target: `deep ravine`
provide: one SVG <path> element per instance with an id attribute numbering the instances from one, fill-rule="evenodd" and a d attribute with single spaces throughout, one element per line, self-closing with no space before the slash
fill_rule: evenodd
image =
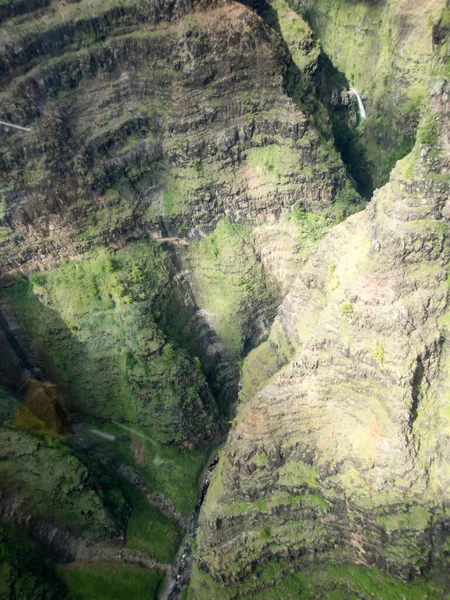
<path id="1" fill-rule="evenodd" d="M 449 271 L 450 267 L 449 10 L 446 0 L 371 3 L 348 0 L 247 0 L 112 0 L 108 2 L 21 0 L 0 7 L 0 117 L 22 128 L 0 128 L 0 597 L 53 600 L 106 598 L 160 600 L 251 600 L 414 599 L 444 600 L 449 589 L 450 424 Z"/>

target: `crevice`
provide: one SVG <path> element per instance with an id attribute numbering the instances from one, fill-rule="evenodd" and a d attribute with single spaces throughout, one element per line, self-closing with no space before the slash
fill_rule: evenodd
<path id="1" fill-rule="evenodd" d="M 173 280 L 173 284 L 184 305 L 181 309 L 187 313 L 185 317 L 187 329 L 183 336 L 180 328 L 179 343 L 188 350 L 198 355 L 201 361 L 203 373 L 214 396 L 221 414 L 227 418 L 234 414 L 235 407 L 238 397 L 238 384 L 239 374 L 233 366 L 227 352 L 226 348 L 208 322 L 204 311 L 199 308 L 197 302 L 189 266 L 182 251 L 173 244 L 165 244 L 165 250 L 173 266 L 176 274 Z M 161 218 L 161 231 L 167 235 L 169 229 Z M 162 329 L 167 333 L 168 323 L 158 322 Z M 178 310 L 175 305 L 173 311 Z"/>
<path id="2" fill-rule="evenodd" d="M 360 195 L 367 200 L 372 197 L 374 187 L 370 167 L 361 138 L 364 132 L 364 122 L 360 124 L 359 119 L 352 118 L 356 101 L 352 98 L 346 103 L 342 103 L 342 96 L 348 92 L 350 85 L 344 73 L 340 72 L 321 48 L 316 71 L 311 74 L 305 74 L 296 66 L 289 48 L 283 38 L 277 12 L 266 0 L 244 0 L 242 3 L 251 8 L 279 35 L 284 44 L 286 55 L 283 86 L 286 93 L 306 115 L 315 119 L 317 130 L 325 142 L 333 138 L 335 148 L 339 153 L 346 168 L 347 174 L 353 185 Z"/>
<path id="3" fill-rule="evenodd" d="M 322 49 L 321 51 L 315 76 L 316 93 L 319 99 L 326 108 L 329 115 L 335 146 L 347 168 L 347 172 L 359 193 L 366 199 L 370 199 L 373 195 L 374 187 L 370 164 L 366 155 L 366 150 L 362 142 L 362 137 L 365 130 L 365 122 L 355 116 L 356 99 L 348 95 L 350 84 L 345 74 L 337 69 Z"/>
<path id="4" fill-rule="evenodd" d="M 414 424 L 417 418 L 418 414 L 418 408 L 421 397 L 422 391 L 422 383 L 425 376 L 425 371 L 421 355 L 417 359 L 417 360 L 412 380 L 412 386 L 411 391 L 412 401 L 410 409 L 409 426 L 410 432 L 412 432 Z"/>

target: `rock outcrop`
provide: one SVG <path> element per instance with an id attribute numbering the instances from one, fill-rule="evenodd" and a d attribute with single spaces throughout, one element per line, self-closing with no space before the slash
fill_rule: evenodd
<path id="1" fill-rule="evenodd" d="M 338 110 L 343 105 L 354 104 L 354 112 L 357 108 L 355 96 L 349 96 L 342 80 L 344 75 L 349 87 L 354 86 L 362 96 L 367 110 L 367 119 L 359 129 L 354 139 L 361 140 L 359 151 L 366 153 L 368 170 L 372 176 L 375 189 L 382 186 L 389 179 L 389 175 L 397 160 L 405 156 L 412 149 L 423 104 L 427 99 L 427 91 L 430 74 L 433 68 L 434 52 L 437 46 L 434 33 L 447 1 L 414 3 L 402 2 L 346 2 L 334 3 L 328 0 L 299 1 L 295 0 L 290 5 L 305 16 L 319 40 L 326 59 L 321 69 L 329 72 L 333 64 L 335 85 L 331 89 L 330 103 L 337 105 Z M 359 163 L 361 155 L 352 158 Z M 362 167 L 358 163 L 356 171 Z"/>

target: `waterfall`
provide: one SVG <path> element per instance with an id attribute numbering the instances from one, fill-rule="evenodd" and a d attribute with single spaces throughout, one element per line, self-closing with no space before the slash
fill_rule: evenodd
<path id="1" fill-rule="evenodd" d="M 158 446 L 160 444 L 153 439 L 137 430 L 127 426 L 123 424 L 116 421 L 112 422 L 117 426 L 134 434 L 148 441 L 154 446 Z"/>
<path id="2" fill-rule="evenodd" d="M 106 433 L 94 428 L 90 428 L 89 430 L 96 435 L 105 439 L 109 441 L 114 441 L 116 438 L 116 436 L 109 434 Z"/>
<path id="3" fill-rule="evenodd" d="M 356 96 L 358 104 L 359 110 L 359 114 L 361 119 L 366 119 L 366 112 L 361 98 L 357 91 L 355 89 L 351 88 L 348 93 L 352 93 Z"/>

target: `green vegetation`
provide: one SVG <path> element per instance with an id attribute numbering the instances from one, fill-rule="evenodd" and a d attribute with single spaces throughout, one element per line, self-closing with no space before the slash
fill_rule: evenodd
<path id="1" fill-rule="evenodd" d="M 286 564 L 273 562 L 257 569 L 253 574 L 249 575 L 244 583 L 238 586 L 221 586 L 208 575 L 194 565 L 193 575 L 187 600 L 207 600 L 213 596 L 215 600 L 247 599 L 258 600 L 346 600 L 350 599 L 367 600 L 374 598 L 378 600 L 422 600 L 426 597 L 430 600 L 445 600 L 444 586 L 440 584 L 437 576 L 435 580 L 406 583 L 383 573 L 375 567 L 365 567 L 353 565 L 321 565 L 307 566 L 300 571 L 287 575 L 285 574 Z M 265 584 L 264 591 L 260 588 Z"/>
<path id="2" fill-rule="evenodd" d="M 168 215 L 168 216 L 173 214 L 174 212 L 175 207 L 176 203 L 173 194 L 166 189 L 163 192 L 162 198 L 163 214 Z"/>
<path id="3" fill-rule="evenodd" d="M 296 0 L 289 0 L 290 7 L 305 18 L 320 41 L 327 77 L 335 87 L 355 87 L 363 97 L 367 111 L 367 119 L 356 129 L 356 117 L 351 118 L 349 123 L 338 115 L 331 116 L 336 145 L 363 195 L 368 196 L 371 192 L 371 179 L 375 188 L 384 185 L 395 162 L 408 154 L 412 147 L 421 111 L 427 92 L 428 77 L 432 67 L 432 25 L 438 22 L 445 3 L 443 0 L 434 4 L 417 8 L 412 5 L 403 8 L 390 0 L 384 3 L 320 0 L 307 7 Z M 400 24 L 401 19 L 407 19 L 409 24 L 408 34 Z"/>
<path id="4" fill-rule="evenodd" d="M 143 493 L 126 482 L 117 483 L 131 507 L 131 514 L 129 518 L 126 533 L 126 547 L 138 550 L 149 554 L 159 562 L 164 563 L 171 563 L 174 559 L 182 536 L 180 529 L 176 523 L 167 517 L 155 507 L 149 504 Z"/>
<path id="5" fill-rule="evenodd" d="M 382 516 L 378 518 L 379 523 L 385 528 L 388 533 L 403 529 L 413 529 L 419 531 L 423 531 L 430 522 L 431 514 L 428 510 L 420 506 L 412 506 L 407 512 Z"/>
<path id="6" fill-rule="evenodd" d="M 53 564 L 42 555 L 42 550 L 23 533 L 19 528 L 9 525 L 0 525 L 0 596 L 1 600 L 20 599 L 33 599 L 60 600 L 66 598 L 65 587 L 58 579 Z"/>
<path id="7" fill-rule="evenodd" d="M 316 481 L 318 474 L 317 470 L 312 466 L 302 462 L 291 460 L 280 468 L 280 472 L 279 483 L 284 486 L 297 487 L 303 485 L 313 489 L 318 485 Z"/>
<path id="8" fill-rule="evenodd" d="M 233 224 L 227 220 L 223 220 L 218 223 L 214 232 L 189 248 L 188 257 L 196 290 L 199 307 L 208 311 L 208 316 L 219 336 L 225 344 L 232 360 L 237 365 L 243 354 L 246 343 L 252 334 L 252 321 L 258 313 L 267 317 L 271 316 L 275 303 L 267 284 L 263 267 L 256 257 L 250 239 L 251 230 L 248 226 Z"/>
<path id="9" fill-rule="evenodd" d="M 123 428 L 116 424 L 92 421 L 92 427 L 115 437 L 115 441 L 104 441 L 105 450 L 107 448 L 125 464 L 131 466 L 145 481 L 148 491 L 161 493 L 173 502 L 177 509 L 185 515 L 190 515 L 197 502 L 198 498 L 197 480 L 204 466 L 210 450 L 207 448 L 188 452 L 184 450 L 161 444 L 148 436 L 147 430 L 137 427 L 132 430 Z"/>
<path id="10" fill-rule="evenodd" d="M 349 302 L 345 301 L 341 303 L 340 308 L 340 313 L 342 317 L 345 317 L 350 318 L 352 315 L 354 310 L 352 305 Z"/>
<path id="11" fill-rule="evenodd" d="M 6 449 L 6 456 L 0 463 L 0 472 L 2 484 L 11 496 L 24 497 L 29 510 L 37 516 L 52 522 L 61 522 L 66 528 L 90 537 L 113 537 L 119 534 L 124 525 L 126 517 L 126 506 L 123 496 L 116 490 L 101 486 L 99 480 L 92 476 L 84 465 L 61 440 L 38 438 L 26 433 L 2 428 L 0 432 L 1 447 Z"/>
<path id="12" fill-rule="evenodd" d="M 318 214 L 306 211 L 298 202 L 292 212 L 283 216 L 283 218 L 294 222 L 298 231 L 298 241 L 300 253 L 306 256 L 315 244 L 322 239 L 326 232 L 332 227 L 341 222 L 351 215 L 363 209 L 365 205 L 357 191 L 354 188 L 349 180 L 347 180 L 345 186 L 339 190 L 331 207 L 323 211 L 323 214 Z"/>
<path id="13" fill-rule="evenodd" d="M 150 434 L 163 442 L 180 443 L 187 437 L 205 442 L 205 432 L 212 423 L 214 406 L 198 364 L 193 362 L 179 344 L 182 340 L 183 312 L 171 285 L 171 273 L 162 250 L 155 244 L 150 242 L 130 246 L 116 253 L 106 250 L 94 251 L 83 261 L 69 263 L 45 274 L 36 274 L 27 279 L 19 277 L 16 285 L 2 291 L 15 310 L 25 329 L 36 339 L 40 340 L 50 370 L 58 382 L 68 391 L 70 400 L 86 413 L 95 416 L 138 423 L 148 428 Z M 164 333 L 177 330 L 172 344 Z M 209 413 L 201 410 L 198 398 Z"/>
<path id="14" fill-rule="evenodd" d="M 426 115 L 420 122 L 418 129 L 417 136 L 418 141 L 425 146 L 432 147 L 436 145 L 437 139 L 437 123 L 436 116 L 432 113 Z"/>
<path id="15" fill-rule="evenodd" d="M 71 600 L 121 600 L 156 600 L 164 576 L 157 571 L 150 572 L 136 566 L 117 563 L 96 561 L 94 562 L 81 562 L 68 565 L 61 565 L 57 567 L 57 572 L 62 581 L 66 584 Z"/>
<path id="16" fill-rule="evenodd" d="M 336 147 L 348 169 L 349 173 L 356 183 L 359 191 L 366 199 L 370 198 L 373 192 L 373 178 L 370 165 L 368 159 L 363 136 L 367 130 L 365 126 L 361 125 L 357 128 L 352 128 L 342 119 L 340 115 L 336 116 L 332 115 L 331 121 Z"/>
<path id="17" fill-rule="evenodd" d="M 325 217 L 304 211 L 301 207 L 298 207 L 294 213 L 294 218 L 298 228 L 299 234 L 299 240 L 300 244 L 304 245 L 308 242 L 316 242 L 320 240 L 330 225 L 326 221 Z"/>
<path id="18" fill-rule="evenodd" d="M 248 153 L 247 162 L 250 167 L 259 169 L 265 181 L 278 181 L 291 166 L 295 160 L 295 152 L 288 147 L 276 144 L 272 144 L 259 148 L 252 148 Z"/>
<path id="19" fill-rule="evenodd" d="M 315 39 L 309 26 L 302 16 L 298 14 L 289 7 L 289 3 L 282 0 L 274 0 L 270 5 L 272 10 L 275 13 L 270 23 L 273 28 L 278 29 L 289 48 L 294 62 L 302 74 L 306 75 L 315 71 L 320 53 L 319 41 Z M 265 20 L 269 22 L 270 14 L 269 10 L 267 16 L 263 13 Z"/>
<path id="20" fill-rule="evenodd" d="M 373 354 L 377 361 L 382 365 L 384 364 L 385 360 L 385 351 L 384 346 L 381 341 L 377 341 L 374 346 L 373 350 Z"/>
<path id="21" fill-rule="evenodd" d="M 0 424 L 8 424 L 12 423 L 18 411 L 20 404 L 20 402 L 11 394 L 0 385 Z"/>
<path id="22" fill-rule="evenodd" d="M 253 502 L 241 502 L 234 504 L 224 504 L 223 507 L 224 512 L 231 515 L 255 514 L 257 512 L 271 514 L 276 509 L 282 506 L 301 507 L 305 509 L 310 509 L 321 512 L 327 512 L 329 508 L 327 501 L 315 494 L 308 494 L 298 495 L 287 492 L 276 492 L 276 493 L 263 499 L 257 500 Z M 312 488 L 317 487 L 314 478 L 310 476 L 298 478 L 298 473 L 294 473 L 292 478 L 292 469 L 288 476 L 295 486 L 306 484 Z M 287 478 L 284 472 L 281 484 L 285 487 Z M 274 538 L 279 533 L 278 530 L 274 530 Z"/>

